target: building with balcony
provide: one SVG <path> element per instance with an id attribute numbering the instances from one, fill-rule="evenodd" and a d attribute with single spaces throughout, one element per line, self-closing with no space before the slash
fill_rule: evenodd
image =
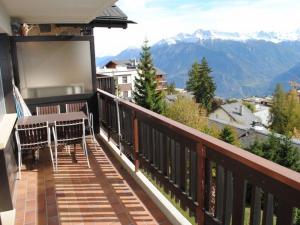
<path id="1" fill-rule="evenodd" d="M 97 68 L 97 72 L 98 82 L 105 83 L 105 77 L 114 77 L 117 95 L 125 99 L 132 99 L 132 93 L 134 89 L 134 85 L 135 79 L 139 76 L 137 71 L 138 61 L 134 59 L 135 60 L 114 60 L 110 61 L 102 68 Z M 166 73 L 155 66 L 156 74 L 157 90 L 161 91 L 165 89 L 167 84 L 166 77 Z"/>
<path id="2" fill-rule="evenodd" d="M 300 177 L 299 173 L 283 167 L 143 108 L 109 93 L 98 86 L 96 74 L 93 31 L 94 27 L 116 27 L 125 28 L 130 21 L 113 6 L 114 0 L 58 1 L 30 0 L 32 1 L 0 0 L 0 66 L 1 70 L 0 83 L 0 225 L 21 224 L 146 224 L 192 224 L 209 225 L 222 224 L 242 225 L 246 219 L 250 225 L 260 224 L 267 225 L 273 224 L 282 225 L 293 225 L 293 211 L 300 206 Z M 67 138 L 78 131 L 67 129 L 58 134 L 55 126 L 73 125 L 70 111 L 70 104 L 88 103 L 82 105 L 92 113 L 94 120 L 90 120 L 84 113 L 82 127 L 94 125 L 96 140 L 82 129 L 83 143 L 70 144 L 73 139 Z M 37 135 L 37 125 L 46 123 L 52 135 L 47 136 L 50 147 L 39 149 L 39 154 L 31 154 L 30 150 L 22 152 L 21 159 L 17 155 L 21 139 L 24 146 L 36 139 L 43 138 L 45 134 Z M 56 113 L 48 111 L 49 115 L 35 115 L 40 107 L 60 108 Z M 57 148 L 57 136 L 65 137 L 67 145 Z M 33 116 L 25 116 L 20 107 L 27 105 Z M 56 167 L 51 162 L 52 149 L 57 149 L 54 156 Z M 61 113 L 65 121 L 56 121 Z M 23 129 L 25 131 L 19 136 L 14 134 Z M 18 163 L 22 173 L 22 179 L 18 171 Z M 22 97 L 17 94 L 17 87 Z"/>

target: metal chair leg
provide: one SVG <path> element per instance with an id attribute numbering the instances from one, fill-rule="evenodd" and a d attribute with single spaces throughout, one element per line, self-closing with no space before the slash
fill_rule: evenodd
<path id="1" fill-rule="evenodd" d="M 49 145 L 49 149 L 51 158 L 52 166 L 53 166 L 53 170 L 55 170 L 55 167 L 54 162 L 52 149 L 51 145 Z"/>
<path id="2" fill-rule="evenodd" d="M 58 158 L 57 147 L 58 147 L 56 143 L 55 146 L 55 154 L 56 168 L 56 172 L 58 169 Z"/>
<path id="3" fill-rule="evenodd" d="M 88 168 L 90 168 L 90 165 L 89 161 L 87 148 L 86 141 L 84 140 L 82 141 L 82 145 L 84 152 L 84 153 L 87 159 Z"/>
<path id="4" fill-rule="evenodd" d="M 22 151 L 18 150 L 18 179 L 21 180 L 21 173 L 22 159 L 21 152 Z"/>
<path id="5" fill-rule="evenodd" d="M 70 147 L 69 145 L 66 146 L 68 154 L 71 156 Z"/>

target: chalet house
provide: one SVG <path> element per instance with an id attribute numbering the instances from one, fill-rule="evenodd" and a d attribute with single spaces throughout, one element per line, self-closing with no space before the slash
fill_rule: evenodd
<path id="1" fill-rule="evenodd" d="M 132 99 L 132 92 L 134 89 L 134 85 L 135 79 L 139 76 L 137 71 L 138 61 L 134 60 L 112 60 L 107 63 L 102 69 L 98 68 L 97 71 L 97 77 L 102 80 L 106 77 L 114 77 L 115 79 L 117 89 L 116 91 L 120 97 L 127 99 Z M 155 66 L 156 74 L 157 90 L 164 90 L 166 87 L 166 73 Z"/>
<path id="2" fill-rule="evenodd" d="M 233 103 L 222 105 L 217 109 L 209 115 L 209 119 L 222 121 L 229 125 L 235 126 L 236 125 L 241 125 L 249 127 L 255 126 L 254 125 L 261 122 L 259 118 L 254 115 L 246 106 L 241 103 L 243 102 L 236 102 L 234 103 Z"/>

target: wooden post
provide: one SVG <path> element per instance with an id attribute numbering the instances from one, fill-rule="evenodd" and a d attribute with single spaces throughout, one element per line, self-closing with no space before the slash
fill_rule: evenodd
<path id="1" fill-rule="evenodd" d="M 134 159 L 135 171 L 136 173 L 139 169 L 139 143 L 138 126 L 138 120 L 136 116 L 134 111 L 132 111 L 133 119 L 133 130 L 134 146 Z"/>
<path id="2" fill-rule="evenodd" d="M 205 148 L 202 143 L 197 143 L 196 147 L 197 149 L 197 201 L 198 205 L 196 209 L 196 220 L 199 225 L 204 225 L 204 214 L 205 188 Z"/>

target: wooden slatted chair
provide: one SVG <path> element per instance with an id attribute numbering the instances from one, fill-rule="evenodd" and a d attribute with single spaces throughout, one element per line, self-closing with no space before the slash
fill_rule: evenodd
<path id="1" fill-rule="evenodd" d="M 83 111 L 88 117 L 88 124 L 86 128 L 88 129 L 93 138 L 93 140 L 96 144 L 96 141 L 94 131 L 93 114 L 88 112 L 90 111 L 89 110 L 87 102 L 79 102 L 75 103 L 70 103 L 66 104 L 66 112 L 76 112 Z"/>
<path id="2" fill-rule="evenodd" d="M 60 105 L 51 105 L 47 106 L 40 106 L 36 107 L 36 113 L 37 115 L 52 114 L 60 114 Z"/>
<path id="3" fill-rule="evenodd" d="M 58 167 L 58 163 L 57 150 L 59 146 L 68 146 L 72 144 L 75 146 L 77 144 L 81 144 L 85 155 L 87 159 L 88 167 L 90 167 L 86 142 L 85 137 L 85 122 L 83 118 L 82 120 L 64 121 L 56 121 L 52 130 L 54 138 L 55 149 L 56 169 L 56 171 Z"/>
<path id="4" fill-rule="evenodd" d="M 48 122 L 44 122 L 46 123 L 40 123 L 28 125 L 19 125 L 16 127 L 15 134 L 18 150 L 18 159 L 19 179 L 21 179 L 21 175 L 22 155 L 22 151 L 28 150 L 37 151 L 41 149 L 49 148 L 52 164 L 54 169 L 54 163 L 52 150 L 51 145 L 51 134 Z"/>

